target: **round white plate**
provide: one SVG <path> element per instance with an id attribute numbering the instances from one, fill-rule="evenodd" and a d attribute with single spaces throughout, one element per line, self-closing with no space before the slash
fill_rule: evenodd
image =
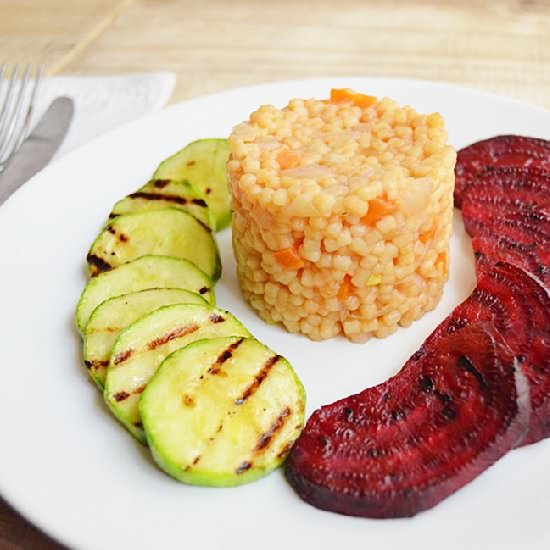
<path id="1" fill-rule="evenodd" d="M 110 415 L 80 362 L 80 340 L 73 322 L 74 307 L 86 281 L 84 262 L 86 252 L 114 202 L 146 181 L 161 160 L 194 138 L 225 135 L 262 103 L 285 104 L 291 97 L 326 97 L 330 87 L 351 87 L 379 96 L 388 95 L 423 112 L 440 111 L 446 118 L 451 142 L 457 147 L 497 134 L 514 133 L 550 138 L 550 113 L 512 100 L 443 84 L 387 79 L 329 78 L 262 85 L 187 101 L 101 137 L 38 174 L 0 208 L 0 417 L 1 421 L 0 492 L 24 515 L 70 547 L 87 550 L 256 549 L 306 548 L 451 549 L 550 549 L 550 440 L 512 452 L 473 482 L 431 510 L 411 519 L 377 520 L 351 518 L 317 510 L 301 501 L 285 482 L 281 470 L 250 485 L 229 489 L 210 489 L 181 485 L 155 468 L 146 449 L 135 442 Z M 355 346 L 342 339 L 316 343 L 261 322 L 243 303 L 235 278 L 229 230 L 219 235 L 224 274 L 217 288 L 218 303 L 238 316 L 259 339 L 290 359 L 304 383 L 308 395 L 307 412 L 387 378 L 396 371 L 451 309 L 469 294 L 475 282 L 470 244 L 457 214 L 453 231 L 451 277 L 439 307 L 409 328 L 400 330 L 389 338 Z"/>

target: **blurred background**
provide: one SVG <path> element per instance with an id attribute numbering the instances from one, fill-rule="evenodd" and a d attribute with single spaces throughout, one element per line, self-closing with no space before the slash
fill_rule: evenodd
<path id="1" fill-rule="evenodd" d="M 204 94 L 269 81 L 334 75 L 349 76 L 387 76 L 445 81 L 510 96 L 550 109 L 550 0 L 137 0 L 0 0 L 0 63 L 44 62 L 49 75 L 113 75 L 149 71 L 174 71 L 178 79 L 170 103 Z M 19 517 L 0 497 L 0 550 L 59 550 L 63 548 Z"/>
<path id="2" fill-rule="evenodd" d="M 176 72 L 178 79 L 172 102 L 211 92 L 268 81 L 328 75 L 393 76 L 445 81 L 496 92 L 550 108 L 550 0 L 182 0 L 0 0 L 0 61 L 45 59 L 50 74 L 117 74 L 134 71 L 167 70 Z"/>

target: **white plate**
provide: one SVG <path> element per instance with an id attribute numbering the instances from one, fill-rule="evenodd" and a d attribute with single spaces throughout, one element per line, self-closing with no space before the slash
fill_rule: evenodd
<path id="1" fill-rule="evenodd" d="M 458 147 L 494 134 L 515 133 L 550 138 L 550 113 L 530 106 L 483 93 L 442 84 L 386 79 L 333 78 L 272 84 L 237 90 L 188 101 L 108 134 L 49 167 L 24 186 L 0 210 L 0 368 L 0 411 L 2 442 L 0 453 L 0 491 L 13 505 L 39 526 L 71 547 L 89 550 L 127 549 L 138 550 L 200 548 L 229 550 L 298 548 L 455 549 L 550 548 L 550 440 L 512 452 L 462 490 L 433 509 L 410 519 L 380 521 L 345 517 L 315 509 L 301 501 L 286 484 L 280 471 L 252 484 L 232 489 L 209 489 L 181 485 L 153 466 L 146 449 L 138 445 L 110 416 L 80 363 L 80 340 L 73 323 L 74 306 L 85 283 L 84 258 L 87 249 L 114 202 L 147 180 L 159 161 L 194 138 L 225 135 L 261 103 L 285 104 L 292 97 L 326 97 L 330 87 L 352 87 L 378 96 L 389 95 L 424 112 L 439 111 L 445 116 L 452 144 Z M 290 359 L 305 384 L 308 396 L 307 411 L 383 380 L 396 371 L 436 325 L 475 285 L 470 245 L 457 214 L 452 242 L 452 274 L 439 307 L 409 328 L 402 329 L 387 339 L 354 346 L 341 338 L 317 344 L 262 323 L 243 303 L 236 283 L 229 231 L 219 236 L 225 274 L 217 288 L 218 303 L 236 314 L 257 337 Z"/>

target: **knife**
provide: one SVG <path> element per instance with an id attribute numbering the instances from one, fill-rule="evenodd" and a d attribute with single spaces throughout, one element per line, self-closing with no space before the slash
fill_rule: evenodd
<path id="1" fill-rule="evenodd" d="M 36 126 L 10 161 L 0 176 L 0 205 L 15 191 L 49 162 L 61 144 L 67 132 L 74 114 L 74 103 L 72 99 L 67 97 L 59 97 L 52 102 Z"/>

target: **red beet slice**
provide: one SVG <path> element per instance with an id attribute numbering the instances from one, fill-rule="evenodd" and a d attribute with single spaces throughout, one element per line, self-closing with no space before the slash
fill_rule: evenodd
<path id="1" fill-rule="evenodd" d="M 460 207 L 466 193 L 477 193 L 487 196 L 498 196 L 503 200 L 513 203 L 534 204 L 543 209 L 548 209 L 550 205 L 549 197 L 550 185 L 550 171 L 545 171 L 532 167 L 502 167 L 494 168 L 490 167 L 473 179 L 469 180 L 460 192 L 460 202 L 455 199 L 455 205 Z"/>
<path id="2" fill-rule="evenodd" d="M 507 228 L 519 235 L 515 240 L 525 243 L 536 242 L 548 245 L 550 240 L 550 214 L 533 204 L 515 203 L 503 200 L 499 197 L 492 197 L 466 192 L 462 204 L 462 214 L 467 232 L 472 236 L 482 233 L 487 233 L 497 235 L 501 234 L 502 228 Z M 548 203 L 550 208 L 550 191 Z"/>
<path id="3" fill-rule="evenodd" d="M 490 270 L 495 263 L 501 261 L 514 265 L 530 274 L 546 288 L 550 288 L 550 250 L 548 246 L 544 247 L 536 243 L 519 243 L 503 235 L 493 235 L 481 233 L 472 239 L 472 245 L 476 260 L 476 270 L 478 277 L 485 271 Z"/>
<path id="4" fill-rule="evenodd" d="M 291 452 L 286 468 L 287 479 L 301 497 L 316 507 L 348 515 L 380 518 L 411 516 L 434 505 L 469 482 L 513 447 L 524 434 L 528 422 L 529 401 L 522 372 L 508 361 L 505 366 L 498 357 L 509 357 L 483 325 L 472 325 L 438 339 L 430 346 L 423 345 L 408 361 L 398 374 L 384 383 L 315 411 Z"/>
<path id="5" fill-rule="evenodd" d="M 463 194 L 466 188 L 470 186 L 471 182 L 490 167 L 517 167 L 538 168 L 541 172 L 550 171 L 550 141 L 543 139 L 511 135 L 503 135 L 480 141 L 462 149 L 458 152 L 455 173 L 456 177 L 455 190 L 455 205 L 460 208 Z"/>
<path id="6" fill-rule="evenodd" d="M 470 324 L 484 322 L 493 327 L 521 366 L 529 384 L 530 390 L 532 412 L 529 425 L 529 430 L 521 444 L 530 444 L 550 436 L 550 296 L 539 284 L 523 271 L 507 263 L 497 263 L 488 271 L 480 275 L 477 285 L 470 297 L 456 308 L 437 328 L 428 339 L 426 345 L 430 346 L 432 342 Z"/>

